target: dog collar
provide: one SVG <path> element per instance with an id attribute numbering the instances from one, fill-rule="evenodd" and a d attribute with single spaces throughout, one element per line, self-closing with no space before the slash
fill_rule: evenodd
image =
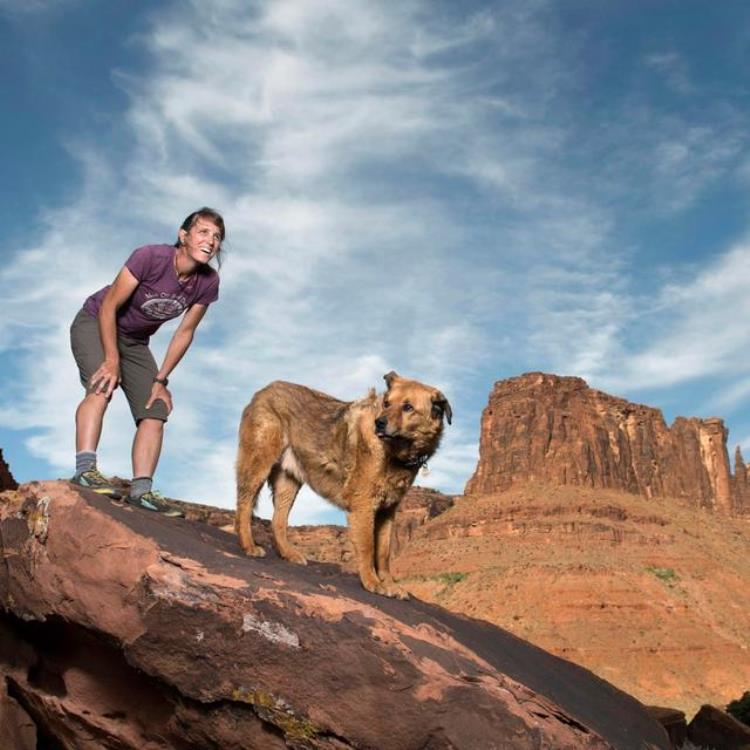
<path id="1" fill-rule="evenodd" d="M 413 459 L 404 461 L 398 460 L 401 464 L 407 467 L 421 469 L 426 466 L 429 457 L 427 454 L 423 454 Z"/>

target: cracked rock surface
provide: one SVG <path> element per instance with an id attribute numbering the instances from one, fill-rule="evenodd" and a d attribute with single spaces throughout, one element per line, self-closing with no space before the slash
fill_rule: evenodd
<path id="1" fill-rule="evenodd" d="M 271 553 L 264 559 L 245 558 L 232 534 L 197 521 L 171 519 L 122 505 L 63 482 L 30 483 L 0 496 L 0 731 L 34 748 L 34 734 L 51 748 L 175 749 L 232 748 L 353 748 L 386 750 L 481 748 L 485 749 L 668 748 L 666 734 L 638 702 L 583 669 L 548 654 L 489 624 L 461 617 L 418 601 L 393 601 L 364 592 L 356 577 L 328 564 L 291 565 Z"/>

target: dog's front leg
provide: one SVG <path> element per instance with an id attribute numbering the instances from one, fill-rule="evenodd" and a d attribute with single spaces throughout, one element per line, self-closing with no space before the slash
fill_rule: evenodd
<path id="1" fill-rule="evenodd" d="M 375 569 L 375 511 L 370 501 L 360 502 L 360 507 L 356 509 L 356 503 L 349 506 L 353 508 L 349 513 L 348 517 L 350 536 L 355 551 L 360 579 L 364 588 L 371 592 L 391 597 L 399 597 L 402 592 L 395 587 L 384 584 L 379 578 Z"/>
<path id="2" fill-rule="evenodd" d="M 377 512 L 375 516 L 375 532 L 376 572 L 382 584 L 394 593 L 389 594 L 404 599 L 409 598 L 409 594 L 394 581 L 390 569 L 390 556 L 393 524 L 397 506 L 393 505 Z"/>

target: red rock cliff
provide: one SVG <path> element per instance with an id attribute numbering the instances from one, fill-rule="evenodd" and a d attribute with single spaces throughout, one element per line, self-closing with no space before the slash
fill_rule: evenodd
<path id="1" fill-rule="evenodd" d="M 735 453 L 734 496 L 736 510 L 741 513 L 750 514 L 750 480 L 740 447 L 737 445 Z"/>
<path id="2" fill-rule="evenodd" d="M 3 457 L 2 451 L 0 448 L 0 491 L 7 490 L 12 490 L 17 489 L 18 485 L 11 473 L 8 465 Z"/>
<path id="3" fill-rule="evenodd" d="M 739 508 L 738 482 L 731 476 L 726 445 L 727 431 L 720 419 L 677 418 L 670 429 L 658 409 L 630 402 L 590 388 L 583 379 L 539 373 L 530 373 L 496 383 L 482 417 L 479 464 L 466 486 L 466 494 L 485 494 L 504 490 L 520 482 L 539 481 L 560 485 L 577 485 L 617 489 L 647 496 L 671 496 L 692 498 L 698 504 L 728 512 Z"/>

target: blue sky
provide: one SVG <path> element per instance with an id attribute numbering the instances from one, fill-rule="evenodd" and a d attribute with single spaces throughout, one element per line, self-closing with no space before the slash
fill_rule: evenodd
<path id="1" fill-rule="evenodd" d="M 476 463 L 480 414 L 494 381 L 534 369 L 584 377 L 594 387 L 662 409 L 669 423 L 676 416 L 723 416 L 730 431 L 730 454 L 739 443 L 750 453 L 750 161 L 748 148 L 750 8 L 745 1 L 530 0 L 490 3 L 351 0 L 144 2 L 0 0 L 3 166 L 5 181 L 0 213 L 6 239 L 0 275 L 4 307 L 0 335 L 0 444 L 18 480 L 71 475 L 74 414 L 80 393 L 66 329 L 86 296 L 112 279 L 134 247 L 172 239 L 183 216 L 204 203 L 223 211 L 228 231 L 220 301 L 210 309 L 190 352 L 171 378 L 175 405 L 156 482 L 166 494 L 231 508 L 237 423 L 254 390 L 276 378 L 301 382 L 344 398 L 359 398 L 390 369 L 441 386 L 453 403 L 455 419 L 424 483 L 450 493 L 460 491 Z M 130 418 L 121 396 L 110 407 L 99 455 L 102 469 L 129 477 Z M 307 494 L 294 510 L 295 523 L 341 520 L 328 505 Z M 170 337 L 169 327 L 152 340 L 158 358 Z"/>

